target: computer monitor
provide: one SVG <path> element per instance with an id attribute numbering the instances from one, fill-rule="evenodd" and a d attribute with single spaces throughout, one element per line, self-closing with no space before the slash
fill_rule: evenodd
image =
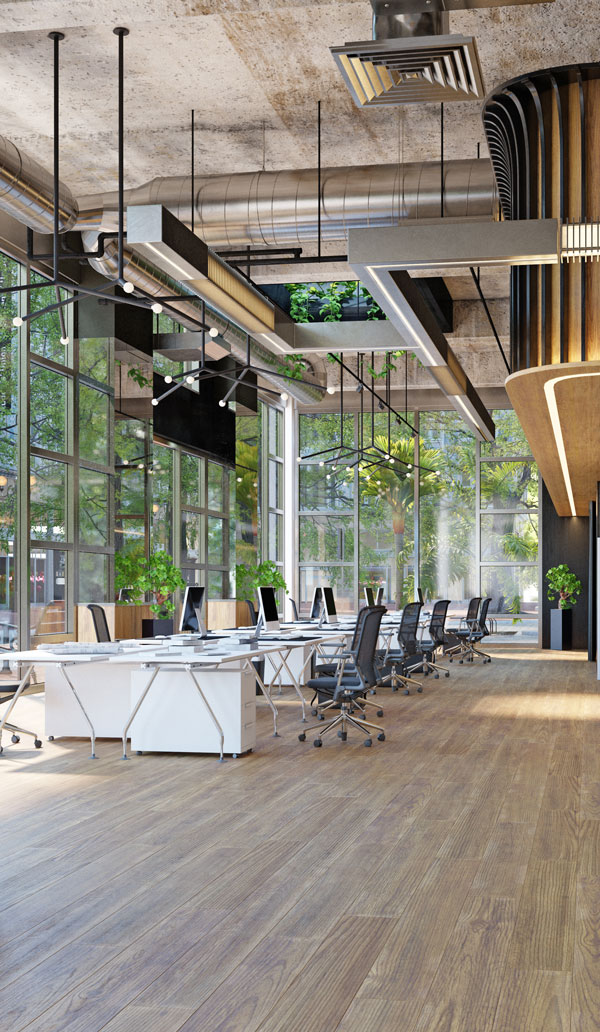
<path id="1" fill-rule="evenodd" d="M 373 588 L 365 586 L 364 589 L 364 594 L 367 607 L 371 607 L 374 605 L 374 601 Z"/>
<path id="2" fill-rule="evenodd" d="M 422 604 L 424 604 L 424 597 L 422 589 L 419 586 L 417 589 L 417 601 L 418 601 Z"/>
<path id="3" fill-rule="evenodd" d="M 314 590 L 309 619 L 312 620 L 319 620 L 321 615 L 322 605 L 322 590 L 320 586 L 316 586 Z"/>
<path id="4" fill-rule="evenodd" d="M 375 604 L 380 607 L 383 603 L 384 593 L 384 587 L 380 586 L 377 591 L 376 599 Z"/>
<path id="5" fill-rule="evenodd" d="M 280 628 L 275 590 L 272 586 L 262 586 L 258 588 L 259 610 L 259 622 L 266 631 L 278 631 Z"/>
<path id="6" fill-rule="evenodd" d="M 207 632 L 201 616 L 205 593 L 205 588 L 201 586 L 188 586 L 185 590 L 184 598 L 179 627 L 180 632 L 192 631 L 205 637 Z"/>
<path id="7" fill-rule="evenodd" d="M 337 614 L 332 587 L 323 587 L 322 591 L 325 613 L 325 620 L 329 623 L 333 623 L 337 621 Z"/>

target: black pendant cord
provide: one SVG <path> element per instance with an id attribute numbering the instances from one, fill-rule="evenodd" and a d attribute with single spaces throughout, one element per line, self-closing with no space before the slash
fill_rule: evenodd
<path id="1" fill-rule="evenodd" d="M 494 322 L 485 297 L 481 288 L 479 275 L 475 271 L 473 267 L 470 267 L 471 275 L 484 309 L 485 313 L 499 349 L 509 376 L 512 371 Z"/>
<path id="2" fill-rule="evenodd" d="M 371 352 L 371 447 L 375 449 L 374 434 L 374 429 L 375 411 L 374 407 L 375 401 L 374 378 L 374 352 Z"/>
<path id="3" fill-rule="evenodd" d="M 65 38 L 63 33 L 56 31 L 49 33 L 49 38 L 53 40 L 54 61 L 53 76 L 53 172 L 54 176 L 53 189 L 53 280 L 56 285 L 59 279 L 59 241 L 60 199 L 60 159 L 59 142 L 60 120 L 60 65 L 59 50 L 60 42 Z"/>
<path id="4" fill-rule="evenodd" d="M 444 173 L 444 105 L 442 101 L 441 105 L 440 118 L 440 140 L 441 144 L 440 159 L 440 176 L 441 174 L 440 191 L 441 218 L 444 218 L 444 194 L 445 190 Z"/>
<path id="5" fill-rule="evenodd" d="M 388 454 L 391 454 L 391 409 L 390 405 L 391 399 L 391 375 L 388 356 L 386 354 L 386 400 L 388 408 Z"/>
<path id="6" fill-rule="evenodd" d="M 113 31 L 118 37 L 118 279 L 122 285 L 124 278 L 124 37 L 129 34 L 129 29 L 122 27 L 116 27 Z"/>
<path id="7" fill-rule="evenodd" d="M 191 231 L 195 233 L 195 110 L 192 108 L 191 115 L 191 200 Z"/>
<path id="8" fill-rule="evenodd" d="M 405 413 L 405 422 L 408 423 L 408 353 L 409 352 L 405 351 Z"/>
<path id="9" fill-rule="evenodd" d="M 204 370 L 206 359 L 206 327 L 205 322 L 206 314 L 206 305 L 204 300 L 202 300 L 201 307 L 201 317 L 203 325 L 201 340 L 201 366 Z"/>
<path id="10" fill-rule="evenodd" d="M 318 120 L 317 133 L 318 137 L 317 142 L 318 176 L 318 205 L 317 209 L 318 225 L 318 260 L 321 260 L 322 247 L 321 240 L 322 231 L 321 230 L 321 194 L 322 190 L 321 155 L 321 101 L 317 101 L 317 122 Z"/>

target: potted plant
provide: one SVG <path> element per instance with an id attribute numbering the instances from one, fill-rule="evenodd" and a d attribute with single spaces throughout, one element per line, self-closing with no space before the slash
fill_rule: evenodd
<path id="1" fill-rule="evenodd" d="M 558 596 L 558 609 L 551 609 L 551 649 L 560 650 L 569 650 L 572 646 L 572 608 L 577 602 L 577 597 L 581 592 L 582 588 L 581 581 L 571 572 L 566 564 L 561 564 L 548 570 L 546 574 L 547 588 L 547 596 L 550 601 L 554 601 Z"/>
<path id="2" fill-rule="evenodd" d="M 284 579 L 279 569 L 273 561 L 265 561 L 256 565 L 242 563 L 236 566 L 236 597 L 242 600 L 247 599 L 255 603 L 257 588 L 261 586 L 271 586 L 276 590 L 282 590 L 287 594 L 288 590 Z"/>
<path id="3" fill-rule="evenodd" d="M 117 553 L 115 557 L 115 586 L 120 595 L 126 590 L 129 602 L 142 603 L 146 594 L 151 594 L 155 600 L 149 609 L 156 615 L 156 619 L 142 620 L 142 633 L 144 637 L 153 637 L 160 634 L 173 634 L 173 622 L 172 617 L 175 607 L 172 597 L 174 592 L 185 588 L 185 582 L 178 568 L 174 565 L 172 557 L 164 550 L 154 551 L 148 559 L 138 552 Z"/>

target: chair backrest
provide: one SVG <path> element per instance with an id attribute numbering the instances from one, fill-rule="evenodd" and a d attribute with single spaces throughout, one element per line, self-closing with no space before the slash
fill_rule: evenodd
<path id="1" fill-rule="evenodd" d="M 97 604 L 88 604 L 87 607 L 91 613 L 96 635 L 97 642 L 110 642 L 111 638 L 104 608 Z"/>
<path id="2" fill-rule="evenodd" d="M 295 622 L 299 621 L 299 616 L 297 606 L 295 600 L 289 597 L 289 601 L 292 609 L 293 619 Z"/>
<path id="3" fill-rule="evenodd" d="M 417 636 L 420 614 L 422 607 L 422 602 L 413 602 L 406 604 L 403 610 L 400 626 L 398 630 L 398 639 L 400 647 L 409 654 L 414 654 L 417 650 Z"/>
<path id="4" fill-rule="evenodd" d="M 359 611 L 353 633 L 353 636 L 348 650 L 355 653 L 359 644 L 362 629 L 366 616 L 372 607 L 365 606 Z"/>
<path id="5" fill-rule="evenodd" d="M 251 600 L 245 599 L 246 603 L 248 607 L 249 613 L 249 622 L 250 626 L 257 626 L 257 617 L 253 602 Z"/>
<path id="6" fill-rule="evenodd" d="M 489 607 L 492 601 L 492 597 L 486 597 L 482 603 L 478 618 L 479 630 L 483 635 L 488 636 L 489 631 L 486 625 L 487 616 Z"/>
<path id="7" fill-rule="evenodd" d="M 481 597 L 473 597 L 469 603 L 465 620 L 471 627 L 473 620 L 474 622 L 477 618 L 481 601 Z"/>
<path id="8" fill-rule="evenodd" d="M 444 644 L 445 638 L 445 624 L 447 615 L 447 611 L 450 604 L 450 600 L 439 600 L 434 603 L 429 626 L 429 633 L 432 642 L 439 644 Z"/>
<path id="9" fill-rule="evenodd" d="M 364 607 L 361 612 L 362 620 L 355 660 L 356 667 L 363 681 L 367 687 L 374 686 L 378 680 L 378 676 L 375 666 L 375 655 L 379 636 L 381 621 L 386 610 L 385 606 Z"/>

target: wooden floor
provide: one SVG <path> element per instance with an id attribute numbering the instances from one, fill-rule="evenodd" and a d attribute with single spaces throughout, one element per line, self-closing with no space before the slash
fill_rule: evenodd
<path id="1" fill-rule="evenodd" d="M 145 756 L 123 763 L 116 742 L 99 741 L 97 761 L 90 761 L 88 742 L 45 743 L 41 753 L 7 738 L 0 764 L 2 829 L 0 1012 L 1 1032 L 423 1032 L 589 1032 L 600 1029 L 600 696 L 592 667 L 581 654 L 496 651 L 491 666 L 453 666 L 451 680 L 428 680 L 423 696 L 380 693 L 388 739 L 366 750 L 358 740 L 331 739 L 321 750 L 297 741 L 299 708 L 285 695 L 280 739 L 272 739 L 269 712 L 260 705 L 257 753 L 219 766 L 213 757 Z M 24 700 L 20 718 L 35 720 L 43 707 L 41 697 Z"/>

